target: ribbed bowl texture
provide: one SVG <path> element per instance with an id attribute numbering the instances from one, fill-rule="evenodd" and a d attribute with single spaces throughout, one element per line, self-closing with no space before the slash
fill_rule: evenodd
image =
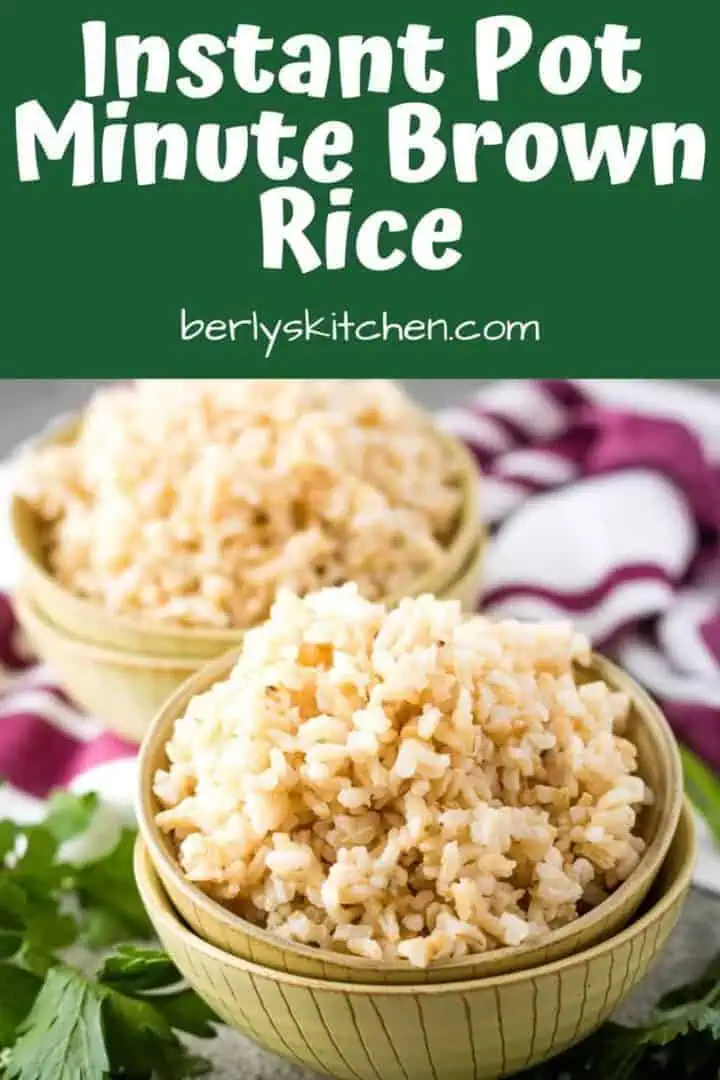
<path id="1" fill-rule="evenodd" d="M 640 981 L 664 945 L 676 922 L 691 879 L 696 854 L 692 813 L 686 805 L 663 867 L 639 915 L 623 930 L 599 944 L 537 968 L 486 979 L 429 985 L 388 986 L 332 982 L 289 974 L 236 958 L 201 939 L 186 926 L 173 908 L 141 840 L 136 851 L 136 878 L 146 908 L 165 949 L 193 988 L 224 1021 L 269 1050 L 322 1073 L 347 1080 L 496 1080 L 541 1062 L 580 1041 L 603 1023 Z"/>

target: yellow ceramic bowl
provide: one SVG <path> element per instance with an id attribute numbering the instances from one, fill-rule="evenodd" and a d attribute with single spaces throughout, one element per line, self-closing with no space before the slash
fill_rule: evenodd
<path id="1" fill-rule="evenodd" d="M 109 648 L 79 637 L 56 625 L 38 605 L 28 588 L 23 588 L 13 597 L 16 614 L 33 648 L 50 665 L 74 700 L 118 735 L 136 742 L 141 741 L 154 717 L 174 691 L 208 662 L 205 656 L 196 657 L 182 652 L 176 657 L 159 654 L 155 655 Z M 449 583 L 442 596 L 448 599 L 459 599 L 466 608 L 473 607 L 478 594 L 483 545 L 480 540 L 457 577 Z"/>
<path id="2" fill-rule="evenodd" d="M 602 1023 L 639 982 L 664 945 L 677 919 L 691 879 L 695 848 L 692 815 L 686 805 L 669 853 L 642 914 L 614 937 L 566 958 L 534 969 L 488 979 L 436 985 L 379 986 L 321 981 L 263 967 L 224 953 L 189 931 L 175 912 L 142 844 L 136 850 L 136 878 L 145 905 L 162 944 L 186 979 L 224 1021 L 268 1049 L 325 1074 L 346 1080 L 496 1080 L 541 1062 L 583 1039 Z"/>
<path id="3" fill-rule="evenodd" d="M 17 495 L 12 499 L 10 515 L 12 532 L 21 560 L 22 589 L 38 611 L 61 632 L 95 646 L 143 656 L 167 657 L 175 661 L 216 657 L 239 645 L 244 629 L 226 629 L 175 627 L 146 618 L 136 618 L 112 612 L 62 586 L 48 569 L 46 556 L 47 530 L 30 505 Z M 479 509 L 479 472 L 474 458 L 463 444 L 428 424 L 433 436 L 446 442 L 452 453 L 463 494 L 463 506 L 454 536 L 435 565 L 400 595 L 387 596 L 387 603 L 394 604 L 404 595 L 416 595 L 429 592 L 442 597 L 454 590 L 469 605 L 477 594 L 483 534 Z M 75 419 L 37 440 L 37 445 L 70 443 L 76 434 L 79 421 Z"/>
<path id="4" fill-rule="evenodd" d="M 164 703 L 183 682 L 206 663 L 205 659 L 150 657 L 107 649 L 89 644 L 58 629 L 37 608 L 25 592 L 20 591 L 12 598 L 16 615 L 33 649 L 50 667 L 73 699 L 90 714 L 119 736 L 138 743 L 142 740 L 152 718 Z"/>
<path id="5" fill-rule="evenodd" d="M 648 846 L 636 869 L 605 902 L 575 921 L 545 936 L 538 942 L 466 957 L 460 960 L 431 966 L 420 976 L 431 983 L 476 978 L 523 969 L 564 957 L 614 934 L 627 923 L 645 897 L 662 864 L 676 829 L 682 803 L 682 774 L 677 744 L 659 708 L 628 675 L 601 656 L 595 656 L 591 667 L 581 678 L 603 678 L 608 684 L 629 694 L 633 704 L 627 732 L 639 751 L 639 771 L 654 793 L 654 804 L 642 811 L 638 827 Z M 151 789 L 156 769 L 168 767 L 165 748 L 176 719 L 184 712 L 190 699 L 227 675 L 238 653 L 234 652 L 210 663 L 190 679 L 166 704 L 152 724 L 141 749 L 139 764 L 138 825 L 153 863 L 173 903 L 190 927 L 206 940 L 236 956 L 294 974 L 354 982 L 408 983 L 418 981 L 418 972 L 401 961 L 379 965 L 368 960 L 286 941 L 245 921 L 209 897 L 185 877 L 179 865 L 173 843 L 156 825 L 155 816 L 160 808 Z"/>

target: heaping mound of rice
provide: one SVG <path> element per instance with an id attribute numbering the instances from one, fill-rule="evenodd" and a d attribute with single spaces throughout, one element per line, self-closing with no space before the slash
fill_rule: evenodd
<path id="1" fill-rule="evenodd" d="M 420 575 L 434 568 L 455 533 L 463 499 L 456 455 L 398 385 L 385 381 L 241 380 L 157 381 L 112 387 L 98 393 L 85 412 L 74 444 L 46 447 L 28 458 L 20 486 L 22 494 L 49 525 L 49 563 L 61 583 L 116 612 L 179 624 L 245 628 L 266 617 L 278 585 L 302 593 L 355 580 L 368 599 L 408 593 Z"/>
<path id="2" fill-rule="evenodd" d="M 636 748 L 619 734 L 629 709 L 628 698 L 600 681 L 578 682 L 573 667 L 590 661 L 588 641 L 565 623 L 524 624 L 462 615 L 459 605 L 427 595 L 402 601 L 393 611 L 363 598 L 353 584 L 301 597 L 281 591 L 266 623 L 246 634 L 242 654 L 228 678 L 192 700 L 167 743 L 169 767 L 155 776 L 159 826 L 176 838 L 181 865 L 187 877 L 240 915 L 286 938 L 380 961 L 402 958 L 417 966 L 531 940 L 568 922 L 602 899 L 635 868 L 645 844 L 633 831 L 638 809 L 650 794 L 636 771 Z"/>

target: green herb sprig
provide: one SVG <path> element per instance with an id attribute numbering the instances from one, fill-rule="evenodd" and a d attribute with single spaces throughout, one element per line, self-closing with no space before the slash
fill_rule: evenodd
<path id="1" fill-rule="evenodd" d="M 716 841 L 720 845 L 720 778 L 696 755 L 685 747 L 681 747 L 681 753 L 686 791 L 696 809 L 703 817 Z"/>
<path id="2" fill-rule="evenodd" d="M 50 798 L 43 822 L 28 827 L 0 820 L 0 1075 L 9 1080 L 175 1080 L 198 1076 L 208 1071 L 208 1061 L 189 1052 L 176 1033 L 185 1032 L 205 1039 L 215 1036 L 215 1016 L 183 982 L 182 977 L 165 953 L 155 948 L 117 942 L 150 940 L 154 936 L 135 886 L 132 869 L 133 829 L 123 829 L 111 851 L 89 862 L 73 863 L 63 859 L 63 845 L 88 830 L 98 809 L 96 796 L 60 793 Z M 111 947 L 115 948 L 90 971 L 67 962 L 70 946 Z"/>

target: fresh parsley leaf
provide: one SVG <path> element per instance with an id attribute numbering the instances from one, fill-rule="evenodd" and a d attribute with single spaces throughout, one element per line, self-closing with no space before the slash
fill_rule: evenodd
<path id="1" fill-rule="evenodd" d="M 88 982 L 80 973 L 65 967 L 57 967 L 50 971 L 29 1015 L 20 1027 L 20 1036 L 11 1051 L 7 1066 L 7 1077 L 13 1080 L 103 1080 L 110 1068 L 102 1029 L 101 1014 L 104 992 L 101 988 Z"/>
<path id="2" fill-rule="evenodd" d="M 44 978 L 52 967 L 56 966 L 58 962 L 57 957 L 51 952 L 35 944 L 24 941 L 19 953 L 15 956 L 15 961 L 36 975 Z"/>
<path id="3" fill-rule="evenodd" d="M 212 1011 L 192 990 L 183 987 L 183 977 L 167 955 L 160 950 L 130 946 L 123 946 L 106 959 L 98 977 L 102 984 L 127 996 L 140 997 L 158 1011 L 170 1027 L 204 1038 L 214 1037 L 215 1031 L 212 1024 L 220 1022 Z"/>
<path id="4" fill-rule="evenodd" d="M 128 934 L 125 922 L 115 914 L 101 907 L 85 907 L 80 914 L 80 937 L 83 944 L 90 950 L 103 950 L 115 945 L 127 938 Z"/>
<path id="5" fill-rule="evenodd" d="M 174 1034 L 170 1025 L 153 1005 L 151 998 L 141 1000 L 126 997 L 108 988 L 104 1004 L 104 1022 L 109 1057 L 113 1071 L 125 1076 L 151 1076 L 160 1080 L 181 1080 L 202 1075 L 209 1071 L 208 1063 L 203 1059 L 191 1054 Z"/>
<path id="6" fill-rule="evenodd" d="M 190 1053 L 177 1036 L 178 1030 L 209 1038 L 215 1034 L 213 1013 L 185 985 L 171 959 L 158 949 L 124 945 L 107 958 L 94 978 L 62 963 L 57 954 L 75 941 L 79 932 L 105 945 L 119 939 L 152 938 L 152 930 L 135 885 L 132 866 L 135 831 L 124 829 L 114 849 L 100 858 L 78 865 L 59 861 L 59 846 L 90 829 L 97 806 L 96 796 L 75 797 L 64 793 L 52 797 L 45 820 L 38 825 L 18 826 L 0 821 L 0 1074 L 7 1080 L 108 1080 L 109 1076 L 126 1080 L 183 1080 L 209 1071 L 205 1060 Z"/>
<path id="7" fill-rule="evenodd" d="M 611 1077 L 615 1080 L 627 1080 L 643 1073 L 654 1076 L 662 1076 L 662 1069 L 667 1063 L 667 1056 L 660 1052 L 672 1043 L 681 1061 L 693 1050 L 698 1034 L 707 1032 L 714 1041 L 720 1039 L 720 1014 L 697 1001 L 667 1014 L 646 1027 L 634 1028 L 623 1028 L 618 1025 L 605 1025 L 591 1041 L 592 1046 L 584 1045 L 580 1048 L 592 1065 L 590 1075 L 594 1078 Z"/>
<path id="8" fill-rule="evenodd" d="M 4 930 L 0 929 L 0 961 L 14 956 L 19 950 L 22 944 L 22 938 L 17 934 Z"/>
<path id="9" fill-rule="evenodd" d="M 96 793 L 92 792 L 79 796 L 63 790 L 52 793 L 49 799 L 46 816 L 42 825 L 59 843 L 63 843 L 86 831 L 90 825 L 97 809 L 98 799 Z"/>
<path id="10" fill-rule="evenodd" d="M 55 860 L 59 844 L 53 835 L 42 825 L 25 826 L 19 834 L 25 841 L 24 848 L 13 869 L 15 876 L 32 882 L 39 887 L 40 885 L 55 886 L 62 880 L 63 870 Z"/>
<path id="11" fill-rule="evenodd" d="M 7 964 L 0 964 L 0 1049 L 13 1045 L 18 1028 L 30 1011 L 42 986 L 42 979 L 23 969 Z"/>
<path id="12" fill-rule="evenodd" d="M 24 945 L 50 951 L 70 945 L 77 936 L 75 921 L 61 906 L 61 888 L 65 870 L 55 862 L 58 841 L 41 825 L 4 827 L 5 823 L 0 822 L 0 842 L 5 849 L 4 857 L 0 862 L 0 933 L 5 935 L 0 950 L 2 956 L 14 955 L 12 937 L 21 935 Z"/>
<path id="13" fill-rule="evenodd" d="M 81 933 L 86 945 L 104 948 L 121 940 L 151 938 L 152 931 L 134 882 L 132 860 L 135 831 L 127 829 L 122 832 L 114 849 L 94 861 L 76 865 L 58 862 L 58 851 L 61 844 L 86 831 L 92 823 L 98 804 L 94 793 L 78 797 L 62 791 L 49 800 L 46 818 L 38 825 L 20 826 L 0 822 L 0 913 L 0 959 L 17 953 L 17 935 L 22 935 L 26 945 L 38 956 L 45 955 L 44 970 L 54 961 L 51 954 L 74 943 Z"/>
<path id="14" fill-rule="evenodd" d="M 665 995 L 652 1015 L 644 1036 L 645 1044 L 664 1046 L 680 1038 L 686 1037 L 693 1033 L 706 1033 L 720 1043 L 720 954 L 712 960 L 698 980 Z"/>
<path id="15" fill-rule="evenodd" d="M 20 931 L 24 929 L 25 923 L 21 915 L 26 906 L 26 897 L 24 891 L 12 881 L 8 874 L 0 875 L 0 929 L 7 931 Z"/>
<path id="16" fill-rule="evenodd" d="M 77 925 L 72 915 L 63 913 L 50 904 L 44 908 L 35 902 L 27 907 L 26 926 L 24 940 L 26 944 L 37 947 L 39 951 L 53 951 L 68 947 L 74 943 L 77 937 Z"/>
<path id="17" fill-rule="evenodd" d="M 0 870 L 8 854 L 14 850 L 18 830 L 16 825 L 12 822 L 8 820 L 0 820 Z"/>
<path id="18" fill-rule="evenodd" d="M 693 1031 L 698 1032 L 708 1031 L 714 1039 L 720 1040 L 720 1010 L 707 1005 L 702 1000 L 659 1014 L 652 1026 L 647 1029 L 644 1036 L 644 1044 L 649 1045 L 662 1046 Z"/>
<path id="19" fill-rule="evenodd" d="M 160 994 L 154 993 L 147 998 L 162 1015 L 172 1028 L 202 1038 L 213 1038 L 216 1034 L 215 1025 L 221 1022 L 211 1009 L 191 989 L 187 988 L 173 993 Z"/>
<path id="20" fill-rule="evenodd" d="M 681 747 L 681 753 L 686 790 L 689 796 L 699 813 L 703 816 L 718 842 L 720 842 L 720 779 L 694 754 L 685 747 Z"/>
<path id="21" fill-rule="evenodd" d="M 75 941 L 77 934 L 76 922 L 71 916 L 61 911 L 58 898 L 41 890 L 24 875 L 12 870 L 0 876 L 0 930 L 20 933 L 25 944 L 41 947 L 46 950 L 53 950 L 69 946 Z"/>
<path id="22" fill-rule="evenodd" d="M 5 994 L 0 993 L 0 1034 L 10 1046 L 17 1032 L 19 1036 L 12 1047 L 7 1067 L 7 1080 L 105 1080 L 106 1075 L 157 1080 L 179 1080 L 199 1076 L 208 1071 L 207 1061 L 188 1051 L 176 1035 L 176 1029 L 211 1038 L 216 1033 L 210 1025 L 213 1014 L 189 989 L 153 993 L 153 986 L 177 983 L 178 973 L 165 954 L 154 950 L 127 950 L 112 965 L 127 984 L 122 991 L 65 966 L 53 967 L 43 982 L 32 973 L 7 965 L 0 965 Z M 128 986 L 136 992 L 148 990 L 146 995 L 130 996 Z M 14 994 L 15 984 L 21 986 L 22 994 Z M 4 1010 L 4 997 L 11 999 Z"/>
<path id="23" fill-rule="evenodd" d="M 123 829 L 117 844 L 109 853 L 99 859 L 74 868 L 74 886 L 82 905 L 91 909 L 100 909 L 114 916 L 118 928 L 124 927 L 122 936 L 126 939 L 148 939 L 153 937 L 152 928 L 135 885 L 133 873 L 133 852 L 136 834 L 134 830 Z"/>
<path id="24" fill-rule="evenodd" d="M 182 981 L 182 976 L 165 952 L 156 949 L 131 946 L 121 946 L 111 956 L 107 957 L 98 977 L 103 985 L 118 989 L 123 993 L 132 995 L 145 991 L 176 985 Z"/>

